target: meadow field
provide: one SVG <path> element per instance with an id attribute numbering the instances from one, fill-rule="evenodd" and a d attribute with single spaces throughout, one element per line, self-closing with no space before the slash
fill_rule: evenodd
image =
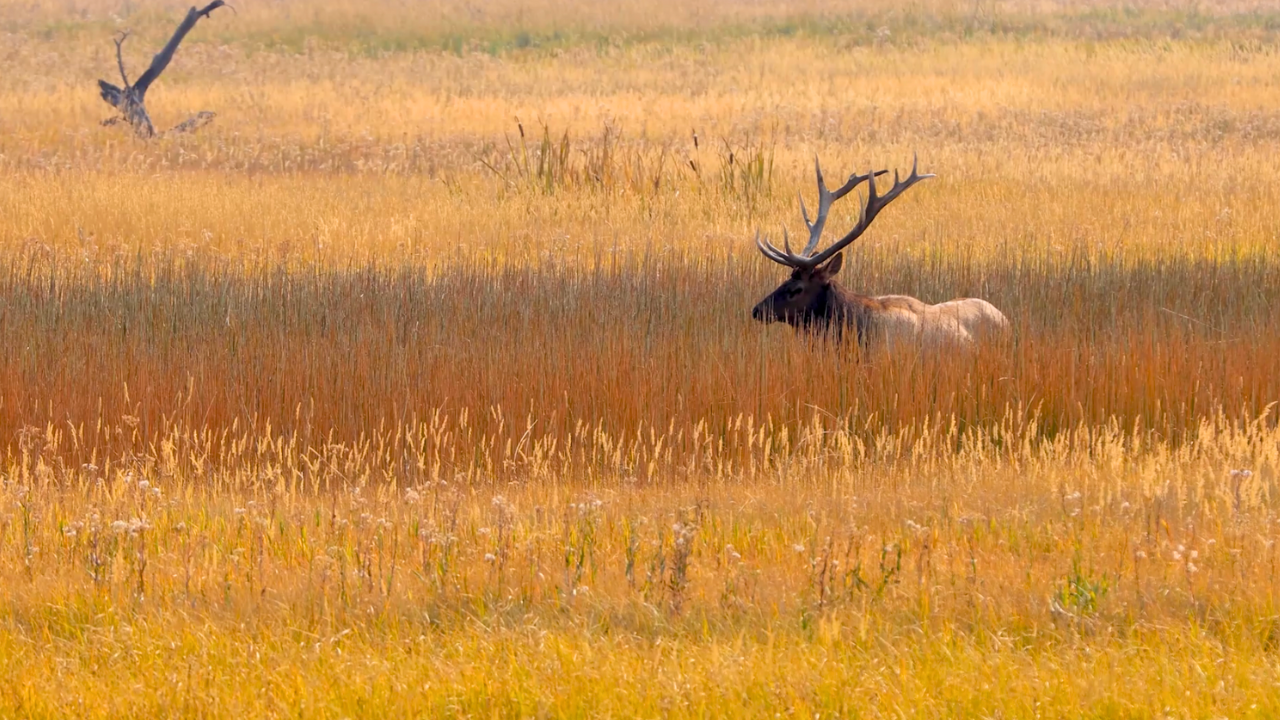
<path id="1" fill-rule="evenodd" d="M 0 0 L 0 499 L 0 717 L 1272 717 L 1280 712 L 1280 312 L 1280 6 L 1258 3 L 809 0 L 446 1 L 244 0 L 198 24 L 146 101 L 159 129 L 206 109 L 218 116 L 198 133 L 140 140 L 110 118 L 94 80 L 118 81 L 113 35 L 130 28 L 123 56 L 136 76 L 188 7 L 172 0 Z M 936 178 L 903 195 L 847 253 L 842 283 L 863 293 L 988 298 L 1011 319 L 1011 338 L 969 354 L 870 356 L 750 320 L 750 307 L 786 276 L 753 247 L 755 231 L 800 233 L 799 192 L 814 206 L 813 157 L 832 178 L 874 167 L 909 169 L 913 156 Z M 856 202 L 833 210 L 829 236 L 855 222 Z"/>

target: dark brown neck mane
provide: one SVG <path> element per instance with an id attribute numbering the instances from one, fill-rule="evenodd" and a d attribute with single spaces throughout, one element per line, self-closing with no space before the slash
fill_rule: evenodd
<path id="1" fill-rule="evenodd" d="M 858 343 L 865 345 L 874 307 L 878 304 L 876 299 L 854 293 L 832 281 L 827 283 L 801 315 L 792 319 L 791 324 L 796 328 L 814 335 L 827 335 L 838 341 L 843 339 L 844 333 L 851 328 L 855 330 Z"/>

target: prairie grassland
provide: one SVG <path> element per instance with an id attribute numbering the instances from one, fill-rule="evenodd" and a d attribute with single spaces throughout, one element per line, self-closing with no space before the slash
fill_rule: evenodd
<path id="1" fill-rule="evenodd" d="M 682 454 L 686 468 L 649 481 L 607 439 L 589 434 L 578 442 L 597 455 L 590 472 L 538 466 L 536 447 L 510 459 L 532 462 L 525 481 L 493 484 L 489 470 L 439 477 L 432 430 L 406 440 L 425 449 L 398 456 L 379 444 L 323 447 L 300 458 L 285 442 L 248 439 L 216 452 L 217 438 L 186 433 L 163 443 L 154 458 L 134 458 L 126 471 L 56 467 L 68 437 L 25 437 L 29 461 L 11 468 L 4 562 L 6 601 L 0 645 L 0 703 L 23 716 L 285 715 L 723 715 L 784 711 L 808 715 L 1076 715 L 1270 716 L 1277 708 L 1273 470 L 1278 459 L 1276 430 L 1215 423 L 1195 443 L 1134 449 L 1127 430 L 1103 427 L 1006 448 L 942 428 L 911 441 L 889 436 L 866 448 L 854 435 L 807 430 L 755 470 L 723 471 L 716 437 L 703 437 L 701 451 Z M 1242 462 L 1266 471 L 1227 473 Z"/>
<path id="2" fill-rule="evenodd" d="M 1270 716 L 1277 711 L 1276 484 L 1280 387 L 1280 185 L 1273 163 L 1280 137 L 1280 16 L 1267 7 L 1016 3 L 490 3 L 270 3 L 203 20 L 147 100 L 160 128 L 205 108 L 220 114 L 201 134 L 140 142 L 109 126 L 92 80 L 115 76 L 111 33 L 133 28 L 124 53 L 135 75 L 183 8 L 86 1 L 0 3 L 0 52 L 13 79 L 0 88 L 0 583 L 0 715 L 732 715 Z M 867 357 L 749 322 L 748 308 L 782 277 L 751 246 L 753 232 L 798 228 L 797 192 L 812 198 L 812 157 L 820 155 L 829 177 L 871 165 L 908 167 L 913 153 L 937 176 L 896 203 L 851 253 L 843 281 L 862 292 L 987 297 L 1013 320 L 1013 340 L 961 358 Z M 832 226 L 851 223 L 857 207 L 836 208 Z"/>

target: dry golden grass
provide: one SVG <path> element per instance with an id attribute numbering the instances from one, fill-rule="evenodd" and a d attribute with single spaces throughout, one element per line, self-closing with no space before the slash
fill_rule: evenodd
<path id="1" fill-rule="evenodd" d="M 181 3 L 146 10 L 90 0 L 0 4 L 0 50 L 13 80 L 0 88 L 0 436 L 0 715 L 643 715 L 1266 716 L 1276 713 L 1275 506 L 1280 388 L 1280 188 L 1272 163 L 1280 133 L 1276 14 L 1269 7 L 1010 3 L 543 3 L 270 3 L 202 22 L 148 98 L 159 127 L 206 108 L 220 114 L 201 134 L 143 143 L 97 122 L 107 116 L 92 80 L 113 75 L 110 33 L 128 25 L 134 73 L 170 30 Z M 988 297 L 1013 320 L 1013 341 L 964 358 L 868 357 L 749 322 L 749 306 L 782 278 L 750 245 L 755 228 L 797 227 L 796 192 L 812 195 L 811 158 L 820 154 L 829 173 L 909 163 L 913 152 L 938 176 L 895 204 L 853 251 L 843 282 L 866 293 Z"/>
<path id="2" fill-rule="evenodd" d="M 394 437 L 303 451 L 286 441 L 253 440 L 222 446 L 212 434 L 186 433 L 164 440 L 153 457 L 133 457 L 122 466 L 60 468 L 78 440 L 66 432 L 24 436 L 25 459 L 10 466 L 3 570 L 6 584 L 0 701 L 19 715 L 352 714 L 655 715 L 757 714 L 775 709 L 808 714 L 1045 714 L 1266 716 L 1276 711 L 1274 470 L 1278 451 L 1276 430 L 1211 423 L 1200 442 L 1138 446 L 1123 428 L 1086 428 L 1047 444 L 1010 424 L 998 440 L 938 428 L 913 441 L 885 434 L 866 447 L 854 436 L 800 428 L 752 468 L 726 468 L 713 434 L 680 455 L 685 468 L 645 480 L 643 462 L 661 451 L 618 445 L 589 428 L 575 435 L 573 450 L 486 448 L 462 426 L 430 425 Z M 520 468 L 525 481 L 493 484 L 494 467 L 442 473 L 451 435 L 489 460 Z M 1241 462 L 1259 469 L 1251 474 L 1225 471 Z M 576 451 L 588 464 L 562 466 Z"/>

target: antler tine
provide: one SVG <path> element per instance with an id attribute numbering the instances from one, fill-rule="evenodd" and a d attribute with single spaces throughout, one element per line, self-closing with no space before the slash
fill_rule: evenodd
<path id="1" fill-rule="evenodd" d="M 815 172 L 819 195 L 819 204 L 816 218 L 811 222 L 801 197 L 802 214 L 810 236 L 800 257 L 807 257 L 814 252 L 820 240 L 831 205 L 838 198 L 827 189 L 818 157 L 815 155 Z"/>
<path id="2" fill-rule="evenodd" d="M 884 170 L 874 171 L 864 175 L 851 174 L 845 184 L 832 193 L 834 200 L 838 200 L 842 198 L 863 182 L 865 182 L 873 177 L 877 177 L 888 173 L 887 169 Z"/>
<path id="3" fill-rule="evenodd" d="M 819 213 L 821 216 L 821 206 L 822 198 L 826 190 L 824 178 L 821 170 L 819 158 L 815 155 L 815 171 L 817 182 L 819 189 Z M 813 224 L 810 219 L 803 197 L 803 193 L 798 193 L 798 196 L 803 218 L 808 229 L 812 232 Z"/>
<path id="4" fill-rule="evenodd" d="M 865 178 L 868 184 L 868 195 L 860 210 L 858 222 L 847 234 L 820 253 L 803 259 L 804 267 L 815 267 L 827 260 L 856 240 L 863 234 L 881 211 L 910 187 L 921 181 L 936 176 L 928 173 L 922 175 L 918 171 L 918 158 L 913 155 L 913 164 L 911 173 L 905 180 L 901 180 L 898 173 L 895 169 L 894 186 L 883 195 L 877 195 L 875 177 L 883 173 L 872 172 Z M 860 176 L 856 176 L 849 181 L 853 183 Z"/>
<path id="5" fill-rule="evenodd" d="M 932 173 L 927 173 L 923 175 L 919 174 L 917 169 L 918 165 L 918 155 L 913 152 L 913 157 L 912 176 L 916 177 L 917 181 L 920 180 L 937 177 Z M 910 180 L 909 176 L 908 180 Z"/>
<path id="6" fill-rule="evenodd" d="M 911 174 L 903 181 L 895 169 L 893 187 L 883 195 L 878 195 L 875 186 L 875 177 L 886 174 L 889 170 L 869 171 L 866 175 L 852 174 L 843 186 L 832 192 L 826 187 L 819 160 L 815 156 L 815 171 L 819 192 L 819 206 L 815 217 L 811 219 L 801 194 L 800 200 L 801 210 L 810 238 L 798 256 L 790 249 L 788 232 L 784 226 L 784 249 L 780 250 L 756 231 L 756 247 L 769 259 L 785 266 L 798 269 L 817 267 L 862 235 L 880 211 L 915 183 L 935 176 L 931 174 L 920 175 L 918 171 L 918 159 L 914 155 Z M 860 206 L 857 224 L 849 233 L 822 252 L 814 254 L 821 237 L 832 204 L 845 196 L 863 182 L 868 182 L 868 195 L 865 201 L 859 198 Z"/>
<path id="7" fill-rule="evenodd" d="M 779 264 L 792 268 L 796 267 L 791 260 L 775 247 L 766 239 L 763 239 L 757 229 L 756 238 L 756 244 L 761 253 L 767 258 Z"/>

